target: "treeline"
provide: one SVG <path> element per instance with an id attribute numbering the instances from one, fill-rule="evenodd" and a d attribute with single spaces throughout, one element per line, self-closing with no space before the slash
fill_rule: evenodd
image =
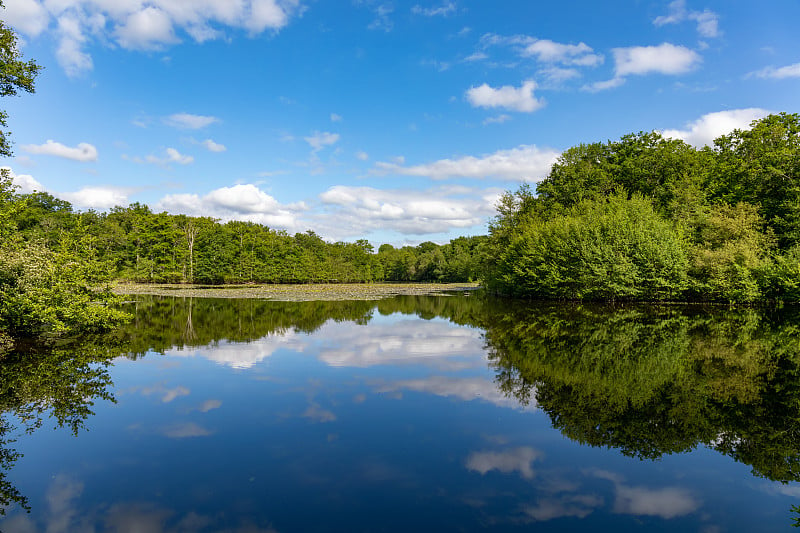
<path id="1" fill-rule="evenodd" d="M 193 217 L 152 212 L 147 206 L 135 203 L 127 207 L 116 207 L 105 213 L 74 211 L 71 204 L 43 192 L 15 196 L 21 207 L 16 217 L 19 236 L 26 241 L 41 243 L 52 250 L 61 247 L 65 239 L 83 244 L 114 279 L 153 283 L 294 283 L 408 281 L 463 282 L 478 279 L 478 247 L 487 237 L 460 237 L 443 246 L 430 242 L 398 248 L 384 243 L 376 254 L 368 240 L 329 243 L 312 231 L 292 235 L 251 222 L 233 221 L 222 223 L 210 217 Z"/>
<path id="2" fill-rule="evenodd" d="M 667 139 L 655 132 L 626 135 L 617 141 L 576 146 L 565 151 L 534 193 L 527 185 L 503 197 L 489 231 L 484 280 L 489 288 L 502 294 L 547 299 L 608 300 L 699 300 L 747 302 L 763 300 L 800 300 L 800 115 L 781 113 L 753 122 L 751 130 L 736 130 L 715 140 L 713 146 L 697 149 L 679 140 Z"/>

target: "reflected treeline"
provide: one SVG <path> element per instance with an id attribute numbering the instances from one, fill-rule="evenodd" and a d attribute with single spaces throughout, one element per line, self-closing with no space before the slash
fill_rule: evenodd
<path id="1" fill-rule="evenodd" d="M 245 342 L 292 331 L 312 333 L 330 320 L 366 324 L 377 314 L 403 313 L 427 319 L 441 318 L 483 330 L 490 361 L 499 389 L 522 404 L 535 403 L 551 417 L 553 425 L 569 438 L 585 444 L 615 448 L 630 456 L 652 459 L 706 445 L 752 467 L 754 474 L 779 481 L 800 481 L 800 309 L 771 310 L 668 306 L 597 306 L 566 304 L 536 304 L 498 299 L 474 291 L 467 296 L 405 296 L 375 301 L 281 302 L 254 300 L 141 297 L 127 307 L 135 319 L 112 334 L 50 348 L 10 353 L 0 363 L 0 510 L 14 502 L 25 506 L 26 500 L 4 476 L 19 456 L 14 450 L 14 438 L 41 425 L 47 417 L 77 433 L 91 414 L 96 400 L 113 400 L 108 365 L 115 356 L 139 357 L 150 351 L 163 352 L 173 347 L 202 346 L 225 341 Z"/>
<path id="2" fill-rule="evenodd" d="M 0 362 L 0 515 L 4 514 L 7 507 L 15 503 L 27 509 L 27 498 L 5 477 L 20 455 L 14 448 L 15 440 L 23 434 L 33 432 L 48 420 L 58 427 L 68 427 L 76 436 L 93 413 L 92 408 L 97 400 L 115 401 L 109 389 L 113 385 L 108 370 L 112 359 L 120 354 L 120 348 L 106 339 L 93 338 L 58 346 L 39 346 L 22 351 L 7 353 Z"/>
<path id="3" fill-rule="evenodd" d="M 250 299 L 186 298 L 177 297 L 139 296 L 136 301 L 124 308 L 134 316 L 131 322 L 115 331 L 112 336 L 126 346 L 130 357 L 142 356 L 149 351 L 163 352 L 171 348 L 189 346 L 202 346 L 221 341 L 244 342 L 256 340 L 269 335 L 282 334 L 291 330 L 308 333 L 316 331 L 327 321 L 349 321 L 365 325 L 371 318 L 376 303 L 368 301 L 284 302 Z"/>
<path id="4" fill-rule="evenodd" d="M 606 307 L 561 305 L 521 306 L 488 319 L 485 335 L 500 389 L 523 403 L 536 402 L 550 417 L 554 426 L 569 438 L 585 444 L 618 448 L 625 454 L 650 459 L 706 445 L 751 466 L 755 475 L 786 482 L 800 479 L 800 310 L 775 310 L 666 307 Z"/>
<path id="5" fill-rule="evenodd" d="M 404 296 L 374 301 L 361 300 L 343 301 L 307 301 L 293 302 L 247 299 L 185 298 L 179 297 L 141 296 L 124 308 L 135 317 L 130 323 L 121 327 L 110 336 L 126 347 L 131 357 L 143 356 L 147 351 L 162 352 L 173 347 L 202 346 L 222 341 L 246 342 L 289 331 L 312 333 L 329 321 L 368 324 L 376 311 L 383 315 L 395 313 L 413 314 L 425 319 L 446 317 L 460 324 L 477 322 L 484 306 L 478 298 L 414 296 Z"/>

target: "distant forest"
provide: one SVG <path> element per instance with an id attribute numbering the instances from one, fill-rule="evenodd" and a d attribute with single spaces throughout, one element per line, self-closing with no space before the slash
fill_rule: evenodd
<path id="1" fill-rule="evenodd" d="M 147 283 L 301 283 L 403 281 L 426 282 L 461 282 L 477 280 L 479 268 L 478 249 L 487 237 L 460 237 L 443 246 L 430 242 L 398 248 L 383 243 L 376 253 L 369 241 L 359 240 L 353 243 L 326 241 L 312 231 L 292 235 L 251 222 L 233 221 L 224 223 L 208 217 L 193 217 L 152 212 L 147 206 L 135 203 L 127 207 L 115 207 L 105 214 L 92 211 L 76 212 L 70 203 L 56 198 L 44 191 L 14 197 L 20 206 L 15 217 L 17 234 L 25 241 L 39 243 L 51 250 L 71 246 L 88 256 L 113 279 Z"/>

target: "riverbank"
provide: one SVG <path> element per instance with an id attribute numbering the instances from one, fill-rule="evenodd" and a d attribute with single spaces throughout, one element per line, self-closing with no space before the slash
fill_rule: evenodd
<path id="1" fill-rule="evenodd" d="M 114 286 L 113 292 L 120 295 L 137 295 L 141 294 L 152 295 L 209 298 L 249 298 L 279 301 L 348 300 L 375 300 L 402 295 L 433 295 L 476 290 L 480 288 L 479 283 L 380 283 L 358 284 L 302 284 L 242 285 L 221 285 L 217 286 L 182 284 L 145 284 L 121 283 Z"/>

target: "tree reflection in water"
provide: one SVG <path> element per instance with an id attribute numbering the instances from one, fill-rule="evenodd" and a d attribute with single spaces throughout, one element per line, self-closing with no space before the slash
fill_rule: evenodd
<path id="1" fill-rule="evenodd" d="M 84 428 L 87 420 L 93 414 L 92 407 L 97 400 L 115 401 L 113 395 L 109 390 L 113 384 L 109 374 L 110 361 L 120 353 L 119 348 L 99 339 L 86 339 L 82 342 L 74 342 L 64 346 L 40 346 L 6 354 L 0 363 L 0 515 L 5 514 L 5 509 L 14 502 L 28 510 L 27 499 L 7 478 L 7 473 L 21 455 L 12 447 L 21 434 L 32 432 L 42 426 L 48 418 L 58 427 L 68 427 L 75 436 Z"/>
<path id="2" fill-rule="evenodd" d="M 651 460 L 705 445 L 752 467 L 753 475 L 784 482 L 800 480 L 800 309 L 772 310 L 674 306 L 602 306 L 513 302 L 475 294 L 469 297 L 431 297 L 407 296 L 377 301 L 295 302 L 142 297 L 129 307 L 135 317 L 132 323 L 105 337 L 7 355 L 0 366 L 0 510 L 15 502 L 25 507 L 26 499 L 5 476 L 19 456 L 14 449 L 14 439 L 41 426 L 47 418 L 77 434 L 90 418 L 95 401 L 114 401 L 109 368 L 114 357 L 122 355 L 135 359 L 151 352 L 164 352 L 174 348 L 212 345 L 221 341 L 246 342 L 289 332 L 313 333 L 329 320 L 367 324 L 376 316 L 400 313 L 431 319 L 438 317 L 483 330 L 488 357 L 499 390 L 522 405 L 535 404 L 549 415 L 554 427 L 578 443 L 619 449 L 625 455 Z"/>
<path id="3" fill-rule="evenodd" d="M 800 331 L 797 310 L 776 312 L 753 309 L 736 309 L 639 306 L 612 307 L 550 305 L 518 308 L 495 316 L 486 327 L 486 339 L 499 388 L 522 403 L 535 402 L 565 436 L 584 444 L 617 448 L 624 454 L 649 460 L 705 445 L 752 467 L 753 475 L 783 482 L 800 481 Z"/>

